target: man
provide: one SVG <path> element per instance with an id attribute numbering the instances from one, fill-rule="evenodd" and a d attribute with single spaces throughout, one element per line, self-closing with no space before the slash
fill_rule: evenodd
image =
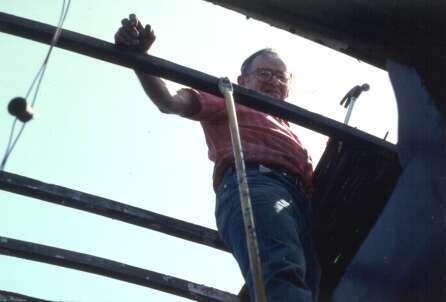
<path id="1" fill-rule="evenodd" d="M 255 222 L 264 282 L 268 301 L 317 301 L 319 268 L 312 246 L 311 237 L 310 204 L 305 193 L 305 188 L 311 187 L 312 170 L 311 161 L 296 135 L 292 133 L 287 122 L 275 117 L 254 110 L 242 105 L 236 105 L 239 125 Z M 238 187 L 225 104 L 221 97 L 190 89 L 182 89 L 172 96 L 161 79 L 135 70 L 146 93 L 161 112 L 175 114 L 201 122 L 209 150 L 209 158 L 215 162 L 213 183 L 216 194 L 216 217 L 218 232 L 237 260 L 247 284 L 252 301 L 254 296 L 252 280 L 249 269 L 249 262 L 240 203 Z M 291 77 L 285 64 L 273 49 L 263 49 L 250 56 L 242 65 L 238 83 L 243 86 L 271 96 L 279 100 L 287 99 Z M 120 47 L 146 53 L 156 37 L 148 24 L 143 27 L 135 15 L 130 15 L 129 19 L 123 19 L 122 24 L 115 36 L 116 44 Z"/>

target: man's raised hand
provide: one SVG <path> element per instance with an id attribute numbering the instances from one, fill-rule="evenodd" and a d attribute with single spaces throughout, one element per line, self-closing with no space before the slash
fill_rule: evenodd
<path id="1" fill-rule="evenodd" d="M 136 16 L 135 14 L 130 14 L 128 19 L 124 18 L 121 22 L 121 26 L 118 30 L 115 35 L 115 42 L 118 47 L 125 49 L 133 50 L 144 53 L 148 51 L 151 45 L 152 45 L 156 38 L 152 29 L 150 25 L 143 26 Z"/>

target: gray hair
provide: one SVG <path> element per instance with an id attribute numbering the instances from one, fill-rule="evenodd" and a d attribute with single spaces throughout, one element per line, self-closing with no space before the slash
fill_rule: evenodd
<path id="1" fill-rule="evenodd" d="M 277 51 L 271 48 L 266 48 L 259 50 L 254 53 L 251 55 L 242 63 L 241 68 L 241 73 L 242 75 L 247 73 L 249 70 L 253 61 L 258 57 L 264 55 L 273 55 L 278 56 L 278 55 Z"/>

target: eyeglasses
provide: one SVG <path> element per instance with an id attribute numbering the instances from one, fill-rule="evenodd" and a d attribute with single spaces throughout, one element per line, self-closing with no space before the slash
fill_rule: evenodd
<path id="1" fill-rule="evenodd" d="M 283 71 L 271 70 L 273 69 L 265 68 L 259 68 L 254 71 L 246 74 L 247 75 L 253 74 L 255 75 L 257 79 L 267 82 L 272 80 L 273 76 L 277 78 L 279 82 L 284 83 L 282 84 L 287 84 L 291 77 L 291 73 Z"/>

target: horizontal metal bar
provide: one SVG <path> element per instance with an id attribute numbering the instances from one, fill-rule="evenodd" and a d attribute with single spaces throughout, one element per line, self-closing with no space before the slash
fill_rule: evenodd
<path id="1" fill-rule="evenodd" d="M 104 198 L 74 190 L 59 186 L 38 181 L 33 179 L 2 171 L 0 171 L 0 189 L 60 205 L 69 207 L 118 220 L 177 237 L 225 251 L 228 251 L 215 230 L 169 217 Z"/>
<path id="2" fill-rule="evenodd" d="M 114 44 L 64 29 L 57 46 L 64 49 L 72 51 L 101 60 L 142 71 L 158 76 L 216 95 L 221 95 L 218 89 L 218 78 L 153 56 L 119 49 Z M 323 134 L 343 140 L 364 144 L 370 147 L 395 152 L 395 146 L 381 139 L 318 114 L 306 110 L 287 102 L 279 102 L 273 98 L 234 84 L 234 94 L 236 102 L 269 114 L 274 115 Z M 44 43 L 49 44 L 56 28 L 50 25 L 11 15 L 0 12 L 0 31 Z"/>
<path id="3" fill-rule="evenodd" d="M 54 302 L 56 301 L 52 301 L 35 298 L 16 293 L 7 291 L 0 290 L 0 302 Z"/>
<path id="4" fill-rule="evenodd" d="M 8 255 L 25 259 L 37 261 L 96 274 L 131 283 L 159 290 L 187 298 L 207 302 L 240 302 L 239 298 L 233 294 L 185 280 L 132 266 L 122 263 L 90 255 L 67 250 L 4 237 L 0 236 L 0 254 Z"/>

